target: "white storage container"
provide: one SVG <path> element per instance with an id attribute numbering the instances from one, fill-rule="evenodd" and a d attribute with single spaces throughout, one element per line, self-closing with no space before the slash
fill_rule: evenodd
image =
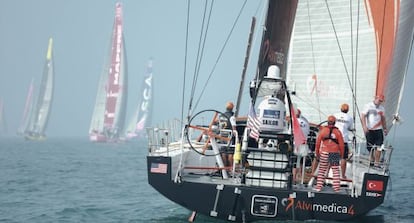
<path id="1" fill-rule="evenodd" d="M 247 158 L 248 161 L 250 166 L 259 167 L 271 168 L 284 169 L 287 167 L 288 163 L 288 158 L 286 154 L 267 152 L 265 152 L 251 151 Z"/>
<path id="2" fill-rule="evenodd" d="M 286 188 L 287 184 L 288 178 L 286 173 L 273 172 L 265 171 L 249 170 L 249 171 L 246 176 L 246 185 L 255 186 L 259 186 L 277 188 Z"/>

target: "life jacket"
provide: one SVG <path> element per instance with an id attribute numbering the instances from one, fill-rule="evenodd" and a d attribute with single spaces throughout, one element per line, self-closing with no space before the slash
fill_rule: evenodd
<path id="1" fill-rule="evenodd" d="M 329 140 L 331 140 L 337 144 L 339 144 L 338 141 L 338 140 L 339 139 L 335 138 L 332 137 L 333 129 L 338 129 L 337 127 L 333 126 L 328 126 L 329 130 L 330 130 L 328 135 L 324 136 L 322 139 L 323 141 L 331 139 Z"/>
<path id="2" fill-rule="evenodd" d="M 219 122 L 221 123 L 221 127 L 223 127 L 225 129 L 232 129 L 230 128 L 231 124 L 230 119 L 234 114 L 235 113 L 231 111 L 227 111 L 223 113 L 225 114 L 224 115 L 220 115 L 219 118 Z"/>

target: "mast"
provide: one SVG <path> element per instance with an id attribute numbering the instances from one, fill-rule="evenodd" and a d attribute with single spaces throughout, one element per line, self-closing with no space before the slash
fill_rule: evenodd
<path id="1" fill-rule="evenodd" d="M 252 41 L 253 39 L 253 35 L 255 27 L 256 22 L 256 18 L 254 17 L 252 17 L 252 19 L 249 37 L 248 42 L 248 47 L 247 47 L 245 59 L 243 68 L 241 81 L 240 84 L 238 96 L 236 104 L 235 115 L 235 117 L 238 117 L 240 105 L 241 103 L 241 99 L 243 91 L 245 77 L 249 59 Z"/>

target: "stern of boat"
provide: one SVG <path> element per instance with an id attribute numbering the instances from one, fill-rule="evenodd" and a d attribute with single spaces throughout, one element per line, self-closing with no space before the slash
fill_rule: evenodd
<path id="1" fill-rule="evenodd" d="M 154 188 L 161 193 L 164 194 L 163 191 L 167 191 L 168 186 L 172 183 L 172 178 L 171 157 L 161 156 L 147 156 L 147 167 L 148 183 Z"/>
<path id="2" fill-rule="evenodd" d="M 260 133 L 261 138 L 278 141 L 277 146 L 262 148 L 254 141 L 243 141 L 241 160 L 233 169 L 228 169 L 217 164 L 217 157 L 212 156 L 214 149 L 206 149 L 204 156 L 198 153 L 203 147 L 190 148 L 189 142 L 182 143 L 182 139 L 173 138 L 171 130 L 156 128 L 147 129 L 148 137 L 148 148 L 147 165 L 148 183 L 161 194 L 170 200 L 194 212 L 215 218 L 239 222 L 243 220 L 249 221 L 262 220 L 304 220 L 309 219 L 332 220 L 349 220 L 365 214 L 381 205 L 384 201 L 389 175 L 388 167 L 391 158 L 392 148 L 388 151 L 381 169 L 370 167 L 367 155 L 356 153 L 349 164 L 350 170 L 346 173 L 350 177 L 339 193 L 333 191 L 330 176 L 326 180 L 326 185 L 321 192 L 315 192 L 312 183 L 293 182 L 292 173 L 293 159 L 291 147 L 291 136 L 283 134 L 276 135 Z M 244 127 L 246 123 L 240 123 L 239 127 Z M 214 147 L 214 139 L 210 146 Z M 228 176 L 224 176 L 222 172 L 226 172 Z M 199 145 L 193 142 L 193 147 Z"/>

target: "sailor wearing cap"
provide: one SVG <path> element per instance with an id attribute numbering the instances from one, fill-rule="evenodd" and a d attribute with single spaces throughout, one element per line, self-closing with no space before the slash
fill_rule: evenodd
<path id="1" fill-rule="evenodd" d="M 348 159 L 349 155 L 349 151 L 348 142 L 351 142 L 351 139 L 349 137 L 349 132 L 354 130 L 353 129 L 353 119 L 348 113 L 349 109 L 349 105 L 345 103 L 340 106 L 340 112 L 339 112 L 334 115 L 336 119 L 336 123 L 335 126 L 341 131 L 344 141 L 344 159 L 341 160 L 341 170 L 342 178 L 346 178 L 346 166 L 347 162 L 346 159 Z"/>
<path id="2" fill-rule="evenodd" d="M 340 190 L 340 181 L 339 164 L 340 160 L 344 155 L 344 143 L 342 133 L 335 126 L 336 119 L 334 115 L 330 115 L 327 119 L 328 125 L 321 128 L 317 137 L 315 149 L 315 153 L 316 157 L 319 161 L 319 168 L 317 180 L 317 184 L 315 190 L 320 191 L 324 183 L 325 177 L 330 168 L 332 168 L 333 174 L 333 188 L 336 193 Z"/>
<path id="3" fill-rule="evenodd" d="M 220 126 L 224 129 L 227 129 L 236 130 L 236 119 L 234 115 L 234 111 L 233 110 L 234 106 L 233 102 L 230 101 L 226 103 L 226 110 L 223 114 L 219 116 L 219 122 Z M 221 146 L 220 150 L 224 164 L 224 165 L 229 167 L 233 166 L 233 161 L 234 147 L 232 146 Z M 223 132 L 224 135 L 221 136 L 229 137 L 228 132 Z M 231 143 L 233 146 L 234 142 L 234 136 L 233 134 Z"/>

